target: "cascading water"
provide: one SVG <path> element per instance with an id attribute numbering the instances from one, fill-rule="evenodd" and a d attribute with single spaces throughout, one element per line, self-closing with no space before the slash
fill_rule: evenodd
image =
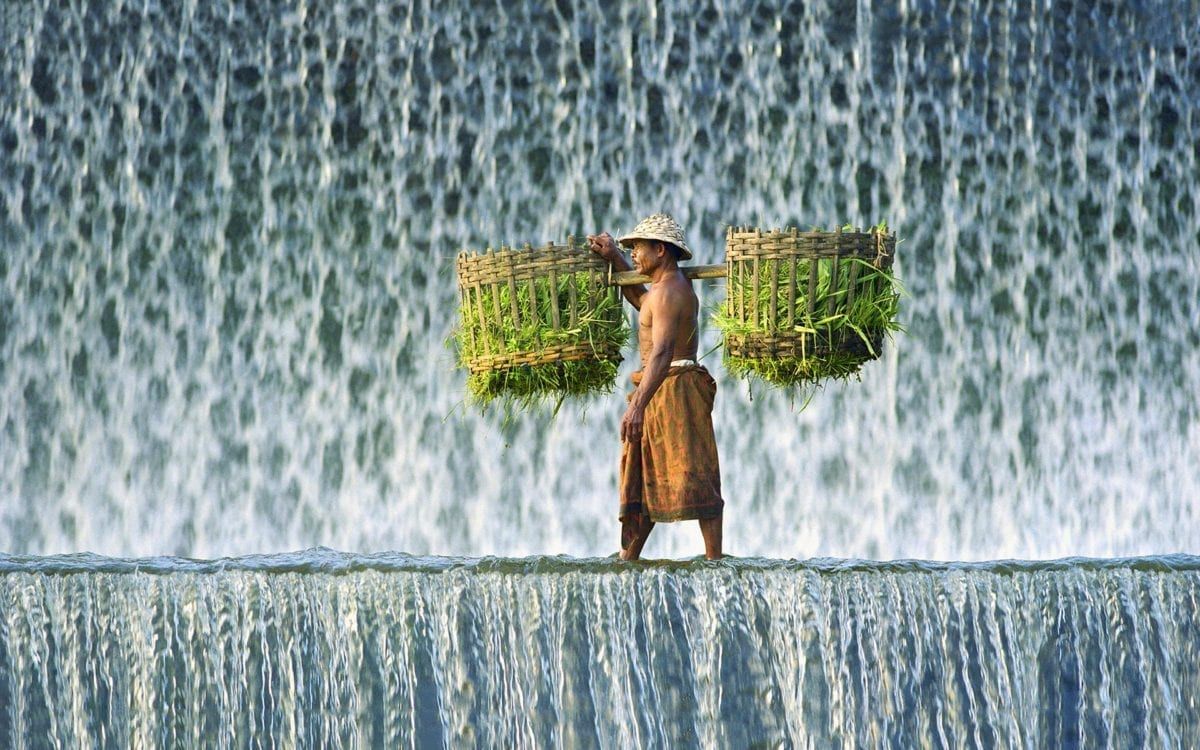
<path id="1" fill-rule="evenodd" d="M 7 746 L 359 746 L 1179 746 L 1200 743 L 1197 558 L 1169 555 L 1200 543 L 1200 325 L 1200 3 L 980 2 L 542 2 L 440 3 L 22 0 L 0 4 L 0 535 L 0 575 L 0 744 Z M 727 505 L 725 546 L 742 560 L 638 565 L 556 558 L 474 561 L 404 555 L 606 555 L 615 550 L 618 394 L 513 417 L 469 408 L 447 339 L 456 315 L 453 262 L 458 250 L 620 229 L 659 209 L 679 218 L 700 263 L 719 262 L 726 223 L 774 226 L 888 222 L 904 237 L 896 266 L 910 293 L 901 316 L 909 328 L 854 384 L 828 386 L 802 411 L 784 394 L 731 382 L 714 352 L 705 361 L 720 382 L 715 418 Z M 781 563 L 766 558 L 1048 558 L 1081 555 L 1138 559 L 1044 563 Z M 646 554 L 679 557 L 700 551 L 699 533 L 689 524 L 656 529 Z M 405 552 L 363 557 L 322 551 L 250 557 L 317 546 Z M 210 563 L 103 556 L 244 556 Z M 703 284 L 702 303 L 719 304 L 721 283 Z M 705 326 L 701 352 L 719 343 Z"/>
<path id="2" fill-rule="evenodd" d="M 1071 4 L 871 3 L 613 5 L 583 1 L 430 7 L 426 4 L 165 2 L 14 3 L 3 10 L 0 121 L 3 256 L 0 260 L 0 547 L 18 552 L 221 555 L 316 546 L 452 554 L 609 553 L 613 548 L 620 395 L 510 421 L 459 405 L 465 388 L 445 341 L 457 313 L 452 261 L 458 250 L 619 228 L 660 207 L 677 214 L 704 262 L 719 262 L 725 223 L 812 224 L 889 219 L 903 236 L 899 269 L 911 293 L 901 316 L 910 328 L 855 384 L 828 387 L 800 414 L 783 394 L 748 390 L 715 369 L 722 387 L 715 417 L 729 508 L 729 548 L 750 555 L 975 558 L 1144 554 L 1196 547 L 1200 372 L 1197 111 L 1200 71 L 1197 3 Z M 661 532 L 655 554 L 682 554 L 695 547 L 694 533 Z M 703 291 L 708 306 L 721 300 L 719 281 Z"/>
<path id="3" fill-rule="evenodd" d="M 1069 561 L 1059 564 L 661 564 L 635 568 L 551 558 L 469 563 L 388 556 L 309 555 L 186 565 L 79 558 L 39 563 L 1 559 L 0 668 L 10 679 L 0 682 L 0 742 L 12 747 L 14 737 L 46 738 L 45 746 L 88 747 L 104 739 L 118 746 L 507 747 L 1187 747 L 1200 733 L 1200 615 L 1200 557 L 1134 562 Z"/>

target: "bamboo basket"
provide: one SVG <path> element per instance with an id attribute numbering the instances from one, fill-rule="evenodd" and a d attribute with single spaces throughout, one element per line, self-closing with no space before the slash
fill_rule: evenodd
<path id="1" fill-rule="evenodd" d="M 899 288 L 891 274 L 897 240 L 895 234 L 878 230 L 801 232 L 796 229 L 764 231 L 753 227 L 730 227 L 727 232 L 724 265 L 680 267 L 689 279 L 727 278 L 726 301 L 714 319 L 723 332 L 726 368 L 737 376 L 757 375 L 773 385 L 787 386 L 854 374 L 866 361 L 879 357 L 886 334 L 902 328 L 894 321 Z M 468 372 L 468 388 L 480 402 L 504 395 L 527 400 L 542 396 L 579 395 L 612 388 L 627 331 L 621 305 L 620 286 L 648 283 L 649 279 L 632 271 L 615 273 L 608 264 L 570 236 L 565 245 L 506 247 L 481 253 L 460 252 L 457 262 L 461 324 L 456 332 L 460 363 Z M 888 310 L 867 327 L 853 325 L 862 307 L 855 302 L 883 299 Z"/>
<path id="2" fill-rule="evenodd" d="M 462 324 L 457 333 L 461 365 L 469 372 L 469 388 L 484 401 L 510 390 L 526 388 L 526 376 L 534 374 L 543 387 L 539 393 L 513 393 L 518 396 L 564 394 L 610 387 L 621 359 L 620 346 L 627 333 L 620 302 L 620 287 L 612 284 L 611 266 L 570 235 L 565 245 L 503 247 L 483 253 L 462 252 L 456 261 Z M 589 382 L 556 389 L 566 375 L 563 363 L 605 363 Z M 489 393 L 480 392 L 485 379 Z M 523 344 L 514 348 L 514 340 Z"/>
<path id="3" fill-rule="evenodd" d="M 741 374 L 758 374 L 774 384 L 787 385 L 853 374 L 863 363 L 880 355 L 885 334 L 896 327 L 894 322 L 867 329 L 847 324 L 852 312 L 862 309 L 865 298 L 855 307 L 856 296 L 870 293 L 892 295 L 891 271 L 896 245 L 896 235 L 874 229 L 864 232 L 836 231 L 762 230 L 750 227 L 729 227 L 726 236 L 726 301 L 721 322 L 727 366 Z"/>

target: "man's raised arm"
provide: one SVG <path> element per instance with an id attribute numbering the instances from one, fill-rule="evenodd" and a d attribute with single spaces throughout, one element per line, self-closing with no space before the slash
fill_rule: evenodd
<path id="1" fill-rule="evenodd" d="M 587 239 L 591 250 L 613 265 L 617 272 L 634 270 L 609 232 L 604 232 L 598 235 L 588 235 Z M 642 297 L 648 291 L 644 285 L 627 285 L 622 287 L 622 292 L 624 296 L 634 308 L 640 310 Z"/>

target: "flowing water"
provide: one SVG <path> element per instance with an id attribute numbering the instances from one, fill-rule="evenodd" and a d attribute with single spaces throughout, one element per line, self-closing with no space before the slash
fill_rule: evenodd
<path id="1" fill-rule="evenodd" d="M 0 233 L 0 548 L 22 553 L 229 555 L 320 546 L 458 555 L 607 554 L 613 549 L 620 394 L 510 419 L 463 406 L 464 380 L 445 341 L 457 316 L 453 261 L 458 250 L 625 228 L 659 208 L 676 214 L 703 262 L 720 262 L 726 223 L 806 226 L 888 219 L 903 237 L 898 268 L 911 293 L 901 316 L 910 329 L 853 383 L 828 387 L 803 411 L 784 394 L 747 387 L 723 375 L 718 351 L 705 359 L 721 383 L 716 419 L 732 550 L 745 555 L 984 558 L 1151 554 L 1197 548 L 1200 361 L 1200 157 L 1200 3 L 680 3 L 611 5 L 585 0 L 483 4 L 150 1 L 90 3 L 23 0 L 0 10 Z M 660 531 L 655 554 L 690 554 L 699 542 L 693 528 Z M 723 283 L 706 282 L 703 303 L 719 304 Z"/>
<path id="2" fill-rule="evenodd" d="M 1199 743 L 1197 574 L 1200 537 L 1200 2 L 792 1 L 611 3 L 592 0 L 464 2 L 333 0 L 12 0 L 0 4 L 0 543 L 0 716 L 2 746 L 770 746 L 1175 747 Z M 786 394 L 731 381 L 714 351 L 704 360 L 720 383 L 715 418 L 733 562 L 622 565 L 596 558 L 614 551 L 620 392 L 529 413 L 482 412 L 464 403 L 464 379 L 446 342 L 456 319 L 453 261 L 458 251 L 625 229 L 659 209 L 679 218 L 700 264 L 720 261 L 725 227 L 889 223 L 902 236 L 896 267 L 908 290 L 901 334 L 855 383 L 827 386 L 804 408 Z M 646 553 L 679 558 L 701 549 L 694 523 L 658 527 Z M 1052 559 L 1058 563 L 839 563 L 827 558 Z M 702 304 L 720 304 L 722 283 L 702 283 Z M 720 343 L 705 324 L 701 352 Z"/>
<path id="3" fill-rule="evenodd" d="M 633 567 L 608 561 L 555 558 L 474 561 L 394 555 L 351 556 L 316 549 L 305 553 L 198 563 L 177 559 L 127 561 L 83 555 L 60 558 L 0 558 L 3 639 L 0 643 L 0 743 L 12 748 L 16 737 L 37 738 L 36 746 L 242 747 L 690 747 L 1188 747 L 1200 734 L 1200 558 L 1179 556 L 1108 561 L 1078 559 L 1047 563 L 952 564 L 738 561 L 670 563 Z"/>

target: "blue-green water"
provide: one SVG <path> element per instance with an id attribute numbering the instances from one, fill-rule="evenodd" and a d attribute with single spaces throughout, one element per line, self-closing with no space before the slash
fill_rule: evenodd
<path id="1" fill-rule="evenodd" d="M 1200 259 L 1198 3 L 946 2 L 554 3 L 191 2 L 187 0 L 67 4 L 21 0 L 0 13 L 0 491 L 0 548 L 22 553 L 236 555 L 317 547 L 455 555 L 607 554 L 613 551 L 619 393 L 510 421 L 461 406 L 464 379 L 444 342 L 457 315 L 452 261 L 459 250 L 625 228 L 656 209 L 675 213 L 702 263 L 720 261 L 725 223 L 771 225 L 890 221 L 902 237 L 897 266 L 911 294 L 900 315 L 909 328 L 856 383 L 830 386 L 799 414 L 784 394 L 741 386 L 708 357 L 720 385 L 715 416 L 733 550 L 741 555 L 966 558 L 1150 555 L 1197 548 Z M 683 556 L 697 548 L 693 530 L 661 529 L 651 554 Z M 723 285 L 702 284 L 703 303 L 718 304 Z M 718 343 L 707 326 L 701 351 Z"/>
<path id="2" fill-rule="evenodd" d="M 22 737 L 33 746 L 376 747 L 1188 747 L 1200 736 L 1200 611 L 1200 558 L 1185 556 L 1041 562 L 950 563 L 740 559 L 627 564 L 604 558 L 467 559 L 308 552 L 202 562 L 175 558 L 115 559 L 86 555 L 0 559 L 0 745 L 15 746 Z"/>

